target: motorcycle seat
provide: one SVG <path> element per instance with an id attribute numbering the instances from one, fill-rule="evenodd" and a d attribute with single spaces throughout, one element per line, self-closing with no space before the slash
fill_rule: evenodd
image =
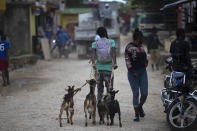
<path id="1" fill-rule="evenodd" d="M 184 73 L 180 72 L 172 72 L 172 78 L 179 79 L 183 78 L 185 75 Z"/>
<path id="2" fill-rule="evenodd" d="M 171 76 L 172 74 L 172 85 L 175 87 L 180 86 L 184 84 L 184 78 L 185 74 L 181 72 L 172 72 Z"/>

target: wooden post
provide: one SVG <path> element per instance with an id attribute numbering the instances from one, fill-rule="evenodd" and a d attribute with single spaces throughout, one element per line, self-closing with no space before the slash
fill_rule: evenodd
<path id="1" fill-rule="evenodd" d="M 182 28 L 182 5 L 179 6 L 177 12 L 178 10 L 178 14 L 177 21 L 178 21 L 177 26 L 178 28 Z"/>

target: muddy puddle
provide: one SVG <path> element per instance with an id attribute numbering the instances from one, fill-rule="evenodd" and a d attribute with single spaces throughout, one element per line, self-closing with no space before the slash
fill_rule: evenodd
<path id="1" fill-rule="evenodd" d="M 45 83 L 49 83 L 51 81 L 48 79 L 44 78 L 28 77 L 21 77 L 19 78 L 13 79 L 12 78 L 11 83 L 9 86 L 3 87 L 4 86 L 0 85 L 0 95 L 2 96 L 13 95 L 11 94 L 16 93 L 24 90 L 28 92 L 37 91 L 41 88 L 38 88 L 37 85 L 39 85 L 43 84 L 44 85 Z"/>

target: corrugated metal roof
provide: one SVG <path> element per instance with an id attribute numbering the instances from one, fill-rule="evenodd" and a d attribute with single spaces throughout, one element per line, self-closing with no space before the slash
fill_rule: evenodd
<path id="1" fill-rule="evenodd" d="M 159 10 L 164 10 L 171 7 L 180 5 L 181 4 L 187 3 L 195 0 L 178 0 L 180 1 L 176 1 L 176 2 L 164 5 L 164 7 Z"/>
<path id="2" fill-rule="evenodd" d="M 30 2 L 35 3 L 37 1 L 35 0 L 6 0 L 7 3 L 16 2 Z M 59 4 L 59 1 L 57 0 L 38 0 L 42 3 L 54 3 Z"/>
<path id="3" fill-rule="evenodd" d="M 105 2 L 117 2 L 125 4 L 128 2 L 125 0 L 100 0 L 98 1 Z"/>
<path id="4" fill-rule="evenodd" d="M 91 8 L 66 8 L 65 11 L 60 12 L 63 14 L 78 14 L 91 12 Z"/>

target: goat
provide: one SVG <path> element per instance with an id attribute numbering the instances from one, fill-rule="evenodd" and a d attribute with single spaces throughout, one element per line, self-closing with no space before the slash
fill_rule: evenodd
<path id="1" fill-rule="evenodd" d="M 59 120 L 60 127 L 62 127 L 62 124 L 61 117 L 64 109 L 66 111 L 67 117 L 67 123 L 70 123 L 72 126 L 73 124 L 72 118 L 74 114 L 74 104 L 73 97 L 77 92 L 81 90 L 81 88 L 78 88 L 74 90 L 74 86 L 70 87 L 72 86 L 68 86 L 68 89 L 64 89 L 69 93 L 65 94 L 65 95 L 63 99 L 63 102 L 60 109 Z M 70 118 L 69 115 L 69 111 L 70 113 Z"/>
<path id="2" fill-rule="evenodd" d="M 108 110 L 106 103 L 104 100 L 105 98 L 100 99 L 102 100 L 98 100 L 97 106 L 98 110 L 99 118 L 100 116 L 99 124 L 105 124 L 105 120 L 104 119 L 107 114 Z M 108 126 L 109 125 L 109 121 L 107 121 Z"/>
<path id="3" fill-rule="evenodd" d="M 119 126 L 122 127 L 121 119 L 121 115 L 120 108 L 118 100 L 115 100 L 115 94 L 119 92 L 119 90 L 115 91 L 116 90 L 110 90 L 106 96 L 104 96 L 104 101 L 106 105 L 107 109 L 107 125 L 109 125 L 109 115 L 110 117 L 111 122 L 110 125 L 113 125 L 114 123 L 114 119 L 115 113 L 118 113 L 119 117 Z"/>
<path id="4" fill-rule="evenodd" d="M 89 119 L 93 118 L 92 119 L 93 124 L 96 124 L 96 103 L 95 88 L 97 83 L 95 79 L 92 79 L 90 80 L 85 81 L 89 84 L 90 88 L 90 92 L 88 93 L 84 102 L 84 106 L 85 118 L 85 126 L 88 126 L 87 117 L 87 110 L 89 114 Z"/>

